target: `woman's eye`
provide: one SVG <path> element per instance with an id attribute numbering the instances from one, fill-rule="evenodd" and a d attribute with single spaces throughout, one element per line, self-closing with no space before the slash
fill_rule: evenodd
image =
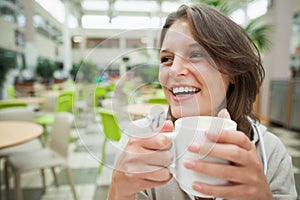
<path id="1" fill-rule="evenodd" d="M 190 58 L 196 58 L 203 57 L 202 53 L 198 51 L 194 51 L 196 52 L 192 52 L 190 56 Z"/>
<path id="2" fill-rule="evenodd" d="M 166 56 L 161 58 L 161 63 L 173 62 L 172 61 L 172 57 Z"/>

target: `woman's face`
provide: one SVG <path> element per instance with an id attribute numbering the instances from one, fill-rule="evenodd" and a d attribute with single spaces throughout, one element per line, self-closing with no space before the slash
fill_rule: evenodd
<path id="1" fill-rule="evenodd" d="M 172 115 L 176 118 L 187 116 L 204 115 L 216 115 L 221 108 L 226 107 L 226 94 L 229 84 L 229 77 L 219 72 L 216 66 L 205 50 L 197 43 L 193 37 L 190 25 L 186 20 L 177 20 L 167 31 L 160 52 L 160 62 L 159 79 L 171 108 Z"/>

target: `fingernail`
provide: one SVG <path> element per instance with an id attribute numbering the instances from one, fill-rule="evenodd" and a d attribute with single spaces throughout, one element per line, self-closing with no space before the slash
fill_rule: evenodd
<path id="1" fill-rule="evenodd" d="M 193 142 L 190 146 L 190 150 L 193 151 L 198 151 L 200 148 L 200 144 L 197 142 Z"/>
<path id="2" fill-rule="evenodd" d="M 185 167 L 189 169 L 194 168 L 196 164 L 194 160 L 190 159 L 185 159 L 183 163 Z"/>
<path id="3" fill-rule="evenodd" d="M 195 182 L 192 184 L 192 188 L 195 190 L 200 191 L 202 189 L 202 185 L 200 183 L 196 182 Z"/>
<path id="4" fill-rule="evenodd" d="M 159 141 L 158 141 L 161 146 L 163 146 L 167 145 L 168 141 L 168 138 L 166 136 L 162 135 L 161 137 L 160 135 Z"/>

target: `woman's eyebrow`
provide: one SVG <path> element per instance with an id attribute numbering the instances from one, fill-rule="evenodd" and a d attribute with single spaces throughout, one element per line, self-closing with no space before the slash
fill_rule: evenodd
<path id="1" fill-rule="evenodd" d="M 198 43 L 192 43 L 188 45 L 190 46 L 188 47 L 196 47 L 200 49 L 204 48 Z"/>
<path id="2" fill-rule="evenodd" d="M 203 48 L 199 43 L 195 42 L 196 43 L 192 43 L 188 44 L 188 47 L 191 48 L 198 48 L 199 50 L 203 50 Z M 172 51 L 168 48 L 164 49 L 162 49 L 161 48 L 160 53 L 169 53 Z"/>
<path id="3" fill-rule="evenodd" d="M 168 48 L 166 49 L 162 49 L 161 48 L 160 53 L 169 53 L 170 51 Z"/>

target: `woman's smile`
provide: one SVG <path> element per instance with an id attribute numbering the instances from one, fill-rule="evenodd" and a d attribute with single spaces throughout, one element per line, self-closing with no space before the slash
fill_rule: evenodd
<path id="1" fill-rule="evenodd" d="M 201 91 L 201 90 L 202 89 L 188 86 L 176 86 L 178 87 L 173 87 L 170 91 L 172 92 L 174 96 L 179 97 L 177 98 L 189 96 L 197 93 Z"/>

